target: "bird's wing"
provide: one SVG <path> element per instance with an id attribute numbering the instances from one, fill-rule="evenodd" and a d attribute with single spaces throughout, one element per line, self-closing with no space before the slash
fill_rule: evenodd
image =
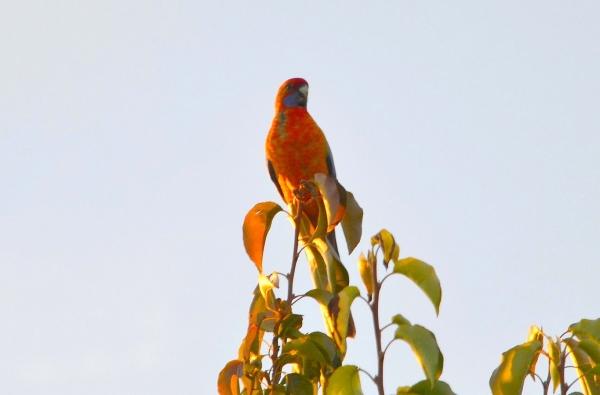
<path id="1" fill-rule="evenodd" d="M 271 179 L 275 185 L 283 200 L 285 201 L 285 197 L 282 190 L 281 186 L 279 183 L 275 170 L 271 161 L 267 159 L 267 165 L 269 173 Z"/>

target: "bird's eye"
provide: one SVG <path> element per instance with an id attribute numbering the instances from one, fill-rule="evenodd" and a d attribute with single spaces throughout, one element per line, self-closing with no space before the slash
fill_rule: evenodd
<path id="1" fill-rule="evenodd" d="M 286 88 L 288 90 L 292 89 L 291 88 L 291 85 L 287 85 Z"/>

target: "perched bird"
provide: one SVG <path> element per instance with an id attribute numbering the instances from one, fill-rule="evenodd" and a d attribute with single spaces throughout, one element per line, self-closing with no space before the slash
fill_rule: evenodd
<path id="1" fill-rule="evenodd" d="M 267 164 L 270 176 L 286 204 L 290 204 L 294 197 L 294 190 L 300 188 L 301 180 L 312 180 L 317 173 L 322 173 L 335 178 L 336 174 L 332 154 L 324 134 L 307 110 L 308 84 L 303 78 L 293 78 L 284 82 L 279 89 L 275 103 L 275 115 L 266 142 L 266 150 Z M 318 216 L 318 208 L 314 204 L 306 207 L 305 211 L 310 220 L 315 224 Z M 328 236 L 328 240 L 339 256 L 334 230 Z"/>
<path id="2" fill-rule="evenodd" d="M 275 103 L 275 115 L 266 140 L 266 151 L 267 165 L 270 176 L 283 200 L 288 204 L 292 203 L 294 198 L 294 190 L 298 190 L 302 180 L 312 180 L 317 172 L 336 178 L 336 173 L 331 151 L 324 134 L 307 110 L 308 84 L 303 78 L 293 78 L 284 82 L 278 91 Z M 324 279 L 313 266 L 311 270 L 315 287 L 320 288 L 328 288 L 333 292 L 337 292 L 348 285 L 348 273 L 339 261 L 336 265 L 336 278 Z M 318 212 L 318 205 L 314 202 L 306 205 L 304 211 L 314 226 L 317 222 Z M 339 254 L 334 229 L 327 236 L 328 242 L 339 260 Z M 351 314 L 348 325 L 347 336 L 353 337 L 356 330 Z"/>

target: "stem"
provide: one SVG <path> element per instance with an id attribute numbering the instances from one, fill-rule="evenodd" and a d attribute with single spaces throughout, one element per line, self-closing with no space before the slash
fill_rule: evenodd
<path id="1" fill-rule="evenodd" d="M 375 281 L 375 286 L 372 305 L 371 306 L 376 343 L 377 359 L 377 374 L 374 379 L 379 395 L 384 395 L 383 366 L 384 358 L 384 354 L 382 350 L 381 337 L 382 331 L 379 322 L 379 301 L 381 284 L 377 279 L 377 262 L 373 266 L 373 277 Z"/>
<path id="2" fill-rule="evenodd" d="M 288 286 L 287 299 L 285 309 L 286 317 L 287 313 L 291 313 L 291 306 L 294 298 L 293 291 L 294 276 L 295 274 L 296 266 L 299 256 L 298 248 L 299 244 L 298 240 L 299 238 L 301 216 L 304 205 L 301 201 L 298 205 L 298 211 L 294 217 L 295 233 L 292 262 L 290 272 L 287 276 L 288 282 Z M 271 359 L 274 365 L 278 358 L 279 348 L 279 339 L 277 336 L 273 336 Z M 282 372 L 282 366 L 277 366 L 273 373 L 273 383 L 279 383 Z M 277 333 L 278 322 L 276 325 L 274 333 Z"/>
<path id="3" fill-rule="evenodd" d="M 301 217 L 304 205 L 301 201 L 298 206 L 298 211 L 294 219 L 295 230 L 292 263 L 290 272 L 287 277 L 288 277 L 288 290 L 286 308 L 287 311 L 291 311 L 291 306 L 293 299 L 293 288 L 294 278 L 296 267 L 297 262 L 299 257 L 298 247 L 299 243 L 300 225 Z"/>

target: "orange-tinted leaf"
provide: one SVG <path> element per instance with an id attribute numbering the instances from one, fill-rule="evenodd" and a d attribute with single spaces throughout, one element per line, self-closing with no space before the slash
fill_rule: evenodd
<path id="1" fill-rule="evenodd" d="M 244 246 L 249 257 L 253 261 L 260 272 L 262 272 L 262 261 L 266 237 L 271 225 L 273 219 L 275 215 L 283 210 L 279 205 L 273 202 L 263 202 L 255 205 L 247 214 L 244 220 L 243 229 L 243 236 Z"/>
<path id="2" fill-rule="evenodd" d="M 232 360 L 226 364 L 226 365 L 221 371 L 218 378 L 218 391 L 219 395 L 240 395 L 239 384 L 239 380 L 243 373 L 243 362 L 238 360 Z"/>

